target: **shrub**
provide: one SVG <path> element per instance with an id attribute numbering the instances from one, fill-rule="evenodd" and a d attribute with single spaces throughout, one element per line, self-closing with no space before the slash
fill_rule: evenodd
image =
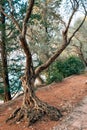
<path id="1" fill-rule="evenodd" d="M 80 74 L 83 70 L 84 72 L 85 66 L 83 62 L 80 58 L 73 56 L 68 58 L 63 62 L 63 63 L 61 71 L 64 77 L 65 77 L 75 74 Z"/>
<path id="2" fill-rule="evenodd" d="M 59 60 L 53 63 L 49 68 L 47 78 L 47 83 L 49 84 L 55 81 L 55 82 L 62 81 L 63 77 L 67 77 L 74 74 L 79 74 L 84 71 L 85 67 L 84 63 L 83 62 L 79 57 L 72 56 L 64 60 Z"/>
<path id="3" fill-rule="evenodd" d="M 63 77 L 63 76 L 59 71 L 57 68 L 56 63 L 55 63 L 52 65 L 51 66 L 48 71 L 47 80 L 48 85 L 49 84 L 55 81 L 55 82 L 59 82 L 62 81 Z"/>

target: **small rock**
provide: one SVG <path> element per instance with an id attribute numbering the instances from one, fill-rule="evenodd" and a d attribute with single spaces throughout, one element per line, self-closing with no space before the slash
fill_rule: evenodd
<path id="1" fill-rule="evenodd" d="M 86 79 L 85 84 L 87 84 L 87 80 Z"/>
<path id="2" fill-rule="evenodd" d="M 8 109 L 9 111 L 13 109 L 11 108 L 10 106 Z"/>
<path id="3" fill-rule="evenodd" d="M 15 123 L 18 124 L 20 124 L 20 122 Z"/>

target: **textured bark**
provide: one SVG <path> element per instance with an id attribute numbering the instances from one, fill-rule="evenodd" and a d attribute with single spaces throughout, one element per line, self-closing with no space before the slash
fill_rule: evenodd
<path id="1" fill-rule="evenodd" d="M 34 123 L 39 120 L 43 117 L 45 116 L 49 117 L 49 119 L 57 121 L 58 120 L 62 117 L 62 115 L 58 109 L 53 106 L 48 105 L 47 103 L 43 102 L 39 99 L 38 98 L 35 94 L 35 93 L 32 88 L 32 91 L 29 90 L 31 90 L 30 88 L 35 86 L 30 86 L 32 85 L 31 83 L 27 84 L 26 78 L 25 76 L 21 78 L 22 82 L 22 85 L 24 89 L 24 94 L 23 103 L 21 107 L 21 108 L 16 109 L 14 113 L 7 119 L 7 122 L 10 121 L 10 123 L 24 121 L 22 120 L 27 121 L 28 125 L 28 126 Z"/>
<path id="2" fill-rule="evenodd" d="M 69 39 L 67 37 L 68 31 L 72 18 L 75 13 L 77 9 L 77 6 L 73 11 L 71 15 L 65 30 L 63 33 L 63 43 L 61 47 L 56 51 L 54 55 L 49 58 L 48 61 L 40 66 L 35 70 L 34 69 L 32 61 L 32 57 L 30 49 L 27 43 L 26 37 L 27 25 L 29 19 L 31 15 L 32 10 L 34 5 L 34 0 L 30 0 L 30 3 L 27 9 L 26 14 L 26 15 L 23 22 L 21 34 L 19 40 L 20 38 L 20 42 L 22 49 L 23 49 L 26 56 L 26 62 L 25 75 L 21 78 L 23 89 L 24 87 L 24 92 L 23 103 L 21 107 L 15 110 L 15 112 L 7 119 L 7 123 L 8 121 L 13 122 L 18 122 L 23 120 L 27 120 L 28 124 L 29 125 L 30 125 L 38 120 L 40 120 L 43 116 L 47 116 L 52 120 L 60 120 L 58 119 L 62 117 L 61 111 L 56 108 L 53 106 L 51 106 L 46 103 L 41 101 L 35 94 L 34 88 L 34 84 L 36 77 L 52 63 L 62 52 L 70 43 L 71 40 L 79 29 L 83 23 L 86 17 L 85 15 L 84 19 L 80 25 L 73 33 Z M 14 23 L 14 19 L 12 19 L 13 21 Z"/>
<path id="3" fill-rule="evenodd" d="M 5 41 L 6 43 L 5 36 L 5 17 L 1 12 L 1 21 L 2 25 L 1 36 L 1 52 L 2 66 L 2 70 L 3 68 L 2 72 L 3 76 L 4 90 L 4 102 L 8 102 L 6 101 L 11 100 L 10 88 L 9 83 L 8 73 L 7 60 L 6 46 Z"/>
<path id="4" fill-rule="evenodd" d="M 62 115 L 60 111 L 56 108 L 47 104 L 47 103 L 42 102 L 35 94 L 34 87 L 35 77 L 36 79 L 35 75 L 32 62 L 32 58 L 29 47 L 28 46 L 25 38 L 21 36 L 20 38 L 20 42 L 23 49 L 26 55 L 26 68 L 25 75 L 21 78 L 23 89 L 24 87 L 24 92 L 23 103 L 20 109 L 19 107 L 7 120 L 8 123 L 8 121 L 17 122 L 23 120 L 27 120 L 28 124 L 29 125 L 30 125 L 38 120 L 40 120 L 42 117 L 47 115 L 51 120 L 59 120 L 60 117 L 62 117 Z"/>

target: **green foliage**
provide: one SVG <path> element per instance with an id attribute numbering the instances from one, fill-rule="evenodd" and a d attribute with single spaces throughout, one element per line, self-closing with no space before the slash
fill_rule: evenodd
<path id="1" fill-rule="evenodd" d="M 64 77 L 64 78 L 74 74 L 79 74 L 84 71 L 85 67 L 84 63 L 83 62 L 80 58 L 73 56 L 70 57 L 64 60 L 59 60 L 54 63 L 50 66 L 49 71 L 48 69 L 47 83 L 52 83 L 53 81 L 57 82 L 58 81 L 62 81 L 63 77 Z"/>
<path id="2" fill-rule="evenodd" d="M 56 64 L 57 66 L 56 62 L 52 64 L 49 68 L 47 78 L 47 84 L 49 84 L 55 81 L 55 82 L 59 82 L 62 81 L 63 77 L 62 73 L 60 71 L 59 73 L 59 69 L 58 71 Z"/>
<path id="3" fill-rule="evenodd" d="M 39 21 L 40 19 L 41 21 L 41 15 L 39 14 L 32 14 L 31 17 L 32 21 L 34 19 L 35 21 L 35 19 Z"/>
<path id="4" fill-rule="evenodd" d="M 2 86 L 1 88 L 1 82 L 0 85 L 0 95 L 4 93 L 4 90 Z"/>
<path id="5" fill-rule="evenodd" d="M 84 72 L 85 67 L 83 62 L 80 58 L 73 56 L 72 56 L 68 58 L 63 62 L 63 66 L 61 67 L 63 67 L 61 71 L 62 71 L 64 77 L 65 77 L 75 74 L 80 74 L 83 70 Z"/>
<path id="6" fill-rule="evenodd" d="M 23 64 L 22 60 L 23 62 L 24 59 L 25 58 L 20 55 L 18 57 L 17 54 L 15 59 L 15 57 L 11 59 L 9 60 L 11 60 L 8 68 L 9 73 L 9 77 L 10 91 L 13 96 L 16 92 L 19 92 L 22 88 L 21 87 L 21 83 L 20 78 L 24 73 L 24 65 L 20 63 L 20 60 Z"/>
<path id="7" fill-rule="evenodd" d="M 0 82 L 0 100 L 3 100 L 4 93 L 4 89 L 3 84 L 4 83 Z"/>

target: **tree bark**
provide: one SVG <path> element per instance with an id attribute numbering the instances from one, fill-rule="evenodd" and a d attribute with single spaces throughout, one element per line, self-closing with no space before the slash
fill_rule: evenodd
<path id="1" fill-rule="evenodd" d="M 3 71 L 2 69 L 3 75 L 4 89 L 4 102 L 6 102 L 10 100 L 11 100 L 10 88 L 8 74 L 7 60 L 6 46 L 5 41 L 6 43 L 5 30 L 5 17 L 1 12 L 1 21 L 2 25 L 1 34 L 1 55 L 2 63 L 2 67 Z"/>
<path id="2" fill-rule="evenodd" d="M 21 78 L 23 89 L 24 87 L 24 92 L 23 103 L 20 109 L 19 107 L 7 120 L 7 123 L 10 119 L 10 121 L 15 122 L 19 121 L 24 120 L 26 119 L 28 123 L 28 125 L 30 125 L 38 120 L 40 120 L 43 116 L 47 116 L 52 120 L 59 120 L 60 117 L 62 117 L 62 115 L 60 111 L 56 108 L 47 104 L 48 103 L 43 102 L 35 95 L 34 86 L 35 79 L 36 79 L 33 67 L 31 54 L 25 38 L 21 36 L 20 39 L 21 45 L 26 55 L 26 68 L 25 75 Z"/>

